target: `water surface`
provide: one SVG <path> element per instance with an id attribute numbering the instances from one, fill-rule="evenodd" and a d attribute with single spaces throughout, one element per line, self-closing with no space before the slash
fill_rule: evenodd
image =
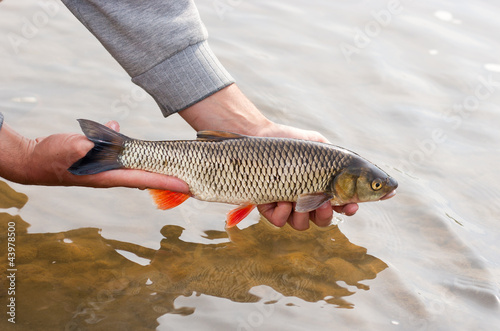
<path id="1" fill-rule="evenodd" d="M 139 190 L 21 186 L 10 182 L 0 186 L 1 255 L 6 262 L 6 224 L 15 221 L 18 235 L 17 329 L 148 329 L 175 330 L 188 328 L 254 330 L 286 329 L 389 330 L 493 330 L 500 324 L 499 189 L 500 60 L 498 5 L 486 2 L 418 1 L 283 2 L 210 0 L 196 2 L 209 31 L 212 48 L 250 99 L 271 119 L 286 124 L 319 131 L 334 143 L 356 151 L 394 175 L 400 184 L 397 197 L 387 201 L 363 204 L 357 214 L 327 228 L 296 232 L 289 228 L 275 229 L 254 213 L 234 230 L 224 230 L 224 217 L 231 206 L 191 200 L 168 212 L 156 210 L 147 193 Z M 80 23 L 58 1 L 49 12 L 37 1 L 2 2 L 0 16 L 2 74 L 0 109 L 13 127 L 30 138 L 58 132 L 79 132 L 76 117 L 102 121 L 118 119 L 125 134 L 142 139 L 192 139 L 196 134 L 176 115 L 164 120 L 153 100 L 134 86 L 121 68 Z M 10 327 L 3 311 L 0 325 Z M 37 25 L 26 35 L 27 24 Z M 2 264 L 2 279 L 8 271 Z"/>

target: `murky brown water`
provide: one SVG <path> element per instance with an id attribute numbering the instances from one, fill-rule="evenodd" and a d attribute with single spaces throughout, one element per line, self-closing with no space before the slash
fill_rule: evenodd
<path id="1" fill-rule="evenodd" d="M 302 1 L 282 2 L 209 0 L 196 2 L 211 35 L 211 46 L 239 83 L 240 87 L 269 117 L 286 124 L 319 131 L 331 141 L 360 153 L 394 175 L 401 185 L 395 198 L 384 202 L 362 204 L 358 214 L 328 228 L 297 232 L 288 228 L 274 229 L 254 213 L 236 229 L 224 230 L 224 217 L 230 206 L 191 200 L 170 212 L 156 210 L 147 193 L 138 190 L 37 187 L 0 182 L 0 272 L 2 279 L 1 329 L 138 330 L 218 329 L 255 330 L 287 329 L 386 330 L 494 330 L 500 324 L 499 174 L 500 76 L 499 5 L 431 1 L 385 1 L 333 3 Z M 0 13 L 1 74 L 0 107 L 8 122 L 26 136 L 35 137 L 63 131 L 79 131 L 76 118 L 99 120 L 118 119 L 125 134 L 144 139 L 193 139 L 194 133 L 177 115 L 163 120 L 154 102 L 130 82 L 125 73 L 87 31 L 58 1 L 2 1 Z M 16 325 L 8 323 L 8 247 L 9 221 L 16 224 Z M 51 11 L 39 3 L 51 3 Z"/>

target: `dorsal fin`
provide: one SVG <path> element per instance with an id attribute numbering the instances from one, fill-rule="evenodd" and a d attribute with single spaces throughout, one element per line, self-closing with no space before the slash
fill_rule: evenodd
<path id="1" fill-rule="evenodd" d="M 221 141 L 231 139 L 238 139 L 245 138 L 246 136 L 234 133 L 227 132 L 223 131 L 215 131 L 206 130 L 202 131 L 197 132 L 197 140 L 208 141 Z"/>

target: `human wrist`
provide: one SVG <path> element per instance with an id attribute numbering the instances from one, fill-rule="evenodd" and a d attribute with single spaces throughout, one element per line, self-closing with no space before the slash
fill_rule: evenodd
<path id="1" fill-rule="evenodd" d="M 274 124 L 264 116 L 255 106 L 239 89 L 236 84 L 232 84 L 188 108 L 179 112 L 179 115 L 197 131 L 204 130 L 212 130 L 227 131 L 249 135 L 258 135 L 263 128 Z"/>
<path id="2" fill-rule="evenodd" d="M 30 140 L 19 134 L 8 125 L 3 123 L 0 133 L 0 176 L 8 180 L 24 184 L 29 184 L 29 152 L 32 145 Z"/>

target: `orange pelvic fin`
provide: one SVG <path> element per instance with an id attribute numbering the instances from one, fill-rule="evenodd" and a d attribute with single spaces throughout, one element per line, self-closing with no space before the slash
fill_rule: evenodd
<path id="1" fill-rule="evenodd" d="M 228 228 L 232 227 L 236 225 L 246 217 L 250 214 L 250 212 L 257 206 L 255 205 L 250 204 L 248 205 L 242 205 L 232 210 L 227 214 L 227 218 L 226 225 Z"/>
<path id="2" fill-rule="evenodd" d="M 188 199 L 190 195 L 185 193 L 175 192 L 170 191 L 166 190 L 152 189 L 148 189 L 155 203 L 159 209 L 164 210 L 168 209 L 173 208 L 181 204 Z"/>

